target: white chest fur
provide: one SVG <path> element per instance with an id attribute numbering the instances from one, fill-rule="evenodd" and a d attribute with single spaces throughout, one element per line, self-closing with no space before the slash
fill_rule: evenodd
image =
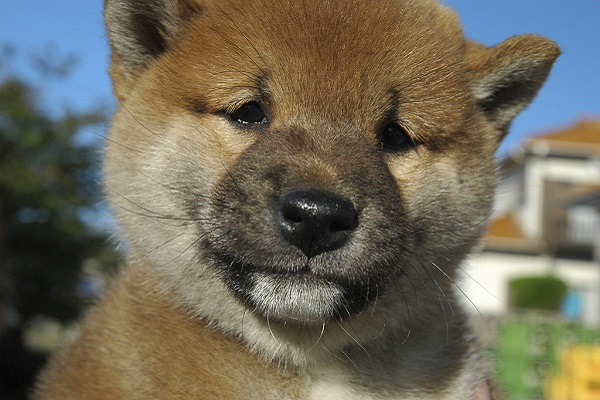
<path id="1" fill-rule="evenodd" d="M 398 381 L 396 386 L 392 381 L 382 388 L 371 387 L 367 388 L 357 383 L 365 380 L 358 367 L 335 363 L 311 368 L 311 386 L 308 399 L 313 400 L 486 400 L 490 399 L 488 386 L 483 379 L 476 379 L 480 375 L 470 370 L 470 366 L 480 365 L 474 356 L 472 363 L 467 366 L 447 388 L 443 393 L 430 393 L 401 390 L 405 385 Z"/>

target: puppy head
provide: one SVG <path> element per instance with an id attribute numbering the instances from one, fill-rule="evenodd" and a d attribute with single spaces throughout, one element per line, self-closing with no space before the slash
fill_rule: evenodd
<path id="1" fill-rule="evenodd" d="M 367 332 L 374 322 L 400 326 L 408 323 L 410 313 L 426 317 L 440 312 L 438 294 L 450 292 L 456 267 L 482 234 L 492 201 L 494 182 L 494 153 L 513 117 L 533 99 L 559 53 L 552 41 L 534 36 L 517 36 L 491 49 L 465 40 L 455 14 L 431 1 L 389 0 L 379 2 L 316 0 L 285 3 L 276 0 L 168 1 L 107 0 L 106 15 L 112 50 L 112 76 L 120 105 L 112 127 L 106 165 L 107 189 L 134 256 L 152 265 L 180 304 L 236 333 L 258 337 L 276 329 L 317 329 L 321 335 L 339 322 L 362 319 Z"/>

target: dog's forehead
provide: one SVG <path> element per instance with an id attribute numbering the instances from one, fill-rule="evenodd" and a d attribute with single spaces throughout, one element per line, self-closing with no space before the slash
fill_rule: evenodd
<path id="1" fill-rule="evenodd" d="M 376 73 L 377 67 L 387 66 L 391 68 L 401 60 L 412 63 L 424 61 L 443 62 L 443 58 L 457 52 L 463 41 L 461 27 L 454 13 L 432 1 L 424 0 L 381 0 L 366 4 L 362 1 L 306 0 L 285 3 L 278 0 L 230 0 L 216 2 L 197 20 L 196 28 L 188 32 L 188 45 L 196 45 L 198 57 L 209 63 L 227 62 L 265 69 L 284 65 L 287 72 L 314 74 L 311 79 L 318 78 L 317 71 L 322 71 L 321 75 L 330 76 L 333 70 L 353 73 L 367 69 L 370 74 Z"/>
<path id="2" fill-rule="evenodd" d="M 390 108 L 392 93 L 398 92 L 408 104 L 417 104 L 425 96 L 445 92 L 449 100 L 439 99 L 443 107 L 454 107 L 453 102 L 462 97 L 451 90 L 464 88 L 459 76 L 462 69 L 464 40 L 461 27 L 455 14 L 434 2 L 426 0 L 381 0 L 366 4 L 358 1 L 308 0 L 284 3 L 278 0 L 227 0 L 214 3 L 194 24 L 182 40 L 184 63 L 189 63 L 185 80 L 195 74 L 202 82 L 197 86 L 207 86 L 217 99 L 232 97 L 234 92 L 267 90 L 269 96 L 287 112 L 295 112 L 295 106 L 301 103 L 305 111 L 312 106 L 316 112 L 326 106 L 330 115 L 335 112 L 383 110 Z M 248 93 L 247 98 L 258 94 Z"/>

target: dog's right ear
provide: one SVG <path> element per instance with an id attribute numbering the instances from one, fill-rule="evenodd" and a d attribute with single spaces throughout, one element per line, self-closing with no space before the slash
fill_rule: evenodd
<path id="1" fill-rule="evenodd" d="M 560 49 L 555 43 L 548 39 L 537 35 L 521 35 L 510 38 L 496 46 L 489 47 L 473 42 L 468 42 L 466 55 L 468 76 L 472 93 L 478 105 L 492 124 L 496 126 L 501 134 L 497 139 L 497 145 L 507 132 L 510 124 L 514 117 L 526 107 L 534 98 L 548 76 L 555 61 L 560 54 Z"/>
<path id="2" fill-rule="evenodd" d="M 104 15 L 111 48 L 111 74 L 113 81 L 115 94 L 121 101 L 125 98 L 140 72 L 144 70 L 152 61 L 168 50 L 191 19 L 202 11 L 203 6 L 208 0 L 105 0 L 104 9 Z"/>

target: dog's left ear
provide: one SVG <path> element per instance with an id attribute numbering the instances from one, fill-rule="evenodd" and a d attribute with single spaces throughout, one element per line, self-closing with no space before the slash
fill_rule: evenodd
<path id="1" fill-rule="evenodd" d="M 206 4 L 213 0 L 105 0 L 104 7 L 104 15 L 111 48 L 111 75 L 113 79 L 115 93 L 120 100 L 124 99 L 137 78 L 152 62 L 170 49 L 177 41 L 181 33 L 192 19 L 201 13 Z"/>
<path id="2" fill-rule="evenodd" d="M 560 49 L 555 43 L 548 39 L 534 35 L 521 35 L 509 39 L 494 47 L 489 47 L 473 42 L 467 44 L 466 58 L 471 91 L 478 105 L 492 122 L 504 136 L 512 120 L 526 107 L 530 104 L 548 76 L 554 62 L 560 54 Z"/>

